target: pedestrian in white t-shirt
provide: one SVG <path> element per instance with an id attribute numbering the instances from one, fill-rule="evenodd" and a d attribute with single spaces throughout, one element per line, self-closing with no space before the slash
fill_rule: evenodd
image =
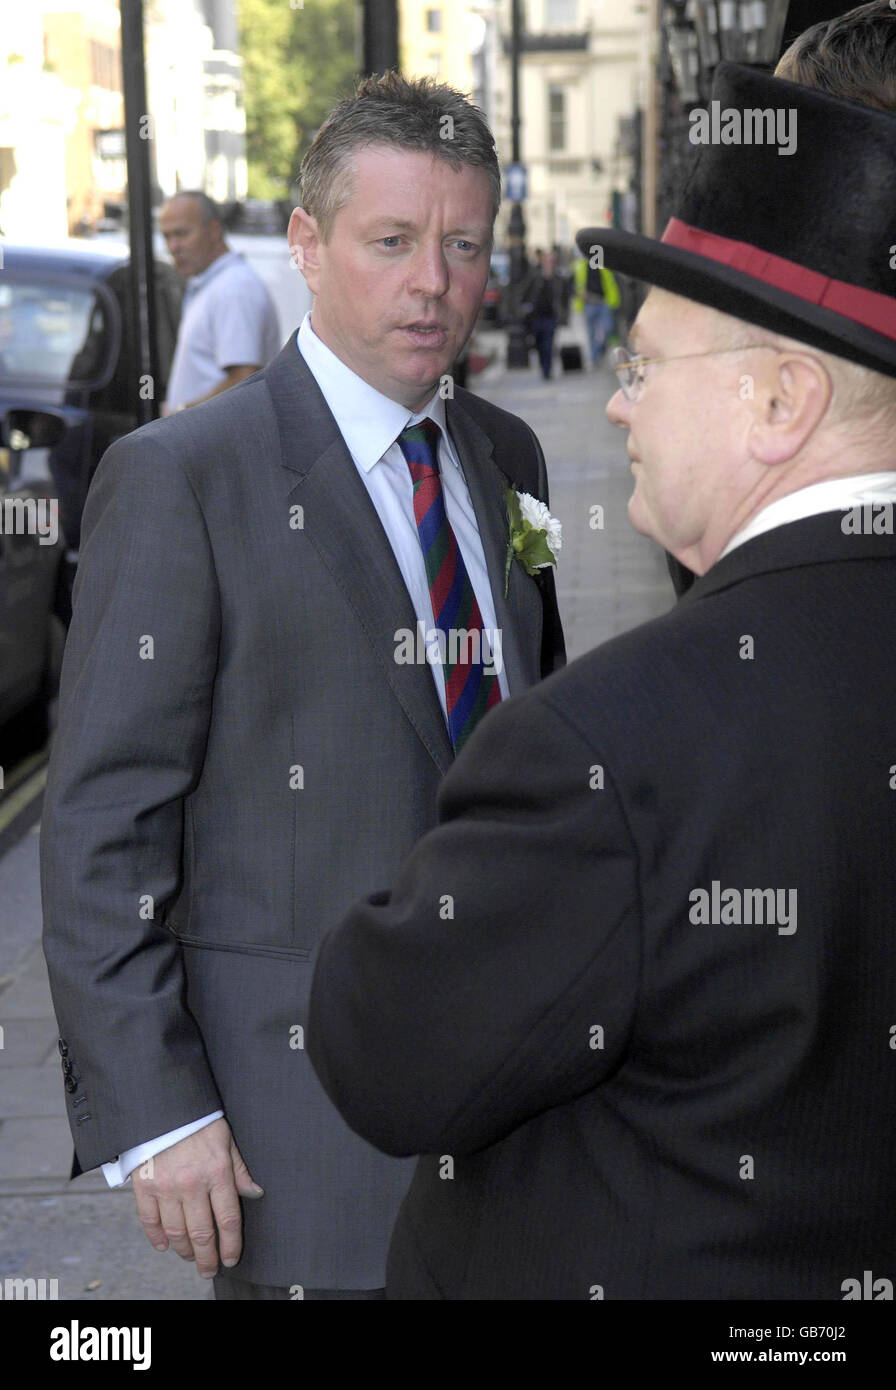
<path id="1" fill-rule="evenodd" d="M 178 273 L 189 279 L 163 414 L 195 405 L 237 384 L 267 364 L 282 346 L 276 310 L 266 286 L 241 255 L 230 251 L 224 237 L 220 211 L 212 200 L 199 191 L 179 192 L 162 207 L 159 224 Z"/>

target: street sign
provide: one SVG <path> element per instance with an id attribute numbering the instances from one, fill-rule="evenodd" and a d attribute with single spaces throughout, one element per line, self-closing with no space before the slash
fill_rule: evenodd
<path id="1" fill-rule="evenodd" d="M 510 201 L 517 202 L 525 201 L 527 194 L 527 167 L 521 163 L 510 163 L 505 170 L 505 190 L 506 196 Z"/>

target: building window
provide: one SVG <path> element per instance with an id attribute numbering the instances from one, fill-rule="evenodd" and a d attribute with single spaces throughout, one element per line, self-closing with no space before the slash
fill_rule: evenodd
<path id="1" fill-rule="evenodd" d="M 563 151 L 566 147 L 566 93 L 564 87 L 551 84 L 548 89 L 548 111 L 549 117 L 548 146 L 550 151 Z"/>
<path id="2" fill-rule="evenodd" d="M 557 30 L 569 32 L 575 30 L 578 18 L 578 0 L 545 0 L 545 27 L 550 30 Z"/>
<path id="3" fill-rule="evenodd" d="M 442 33 L 442 10 L 434 8 L 428 8 L 425 15 L 426 21 L 426 29 L 428 33 Z"/>
<path id="4" fill-rule="evenodd" d="M 92 39 L 89 42 L 90 76 L 92 85 L 108 90 L 118 92 L 122 89 L 119 51 L 111 46 Z"/>
<path id="5" fill-rule="evenodd" d="M 437 76 L 441 75 L 442 67 L 441 53 L 435 52 L 427 55 L 427 61 L 429 74 Z"/>

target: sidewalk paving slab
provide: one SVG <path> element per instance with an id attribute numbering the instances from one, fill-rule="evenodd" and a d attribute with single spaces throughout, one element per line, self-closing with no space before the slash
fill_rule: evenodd
<path id="1" fill-rule="evenodd" d="M 145 1240 L 132 1191 L 80 1194 L 74 1189 L 67 1195 L 5 1197 L 0 1205 L 0 1275 L 4 1278 L 26 1277 L 58 1280 L 58 1300 L 111 1301 L 126 1299 L 145 1301 L 200 1301 L 214 1298 L 211 1282 L 202 1279 L 191 1262 L 182 1261 L 174 1252 L 157 1253 Z"/>

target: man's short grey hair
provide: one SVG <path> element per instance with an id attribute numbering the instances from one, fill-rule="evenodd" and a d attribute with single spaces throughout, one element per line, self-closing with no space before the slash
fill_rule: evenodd
<path id="1" fill-rule="evenodd" d="M 219 205 L 202 190 L 179 190 L 167 201 L 172 202 L 176 199 L 189 198 L 195 201 L 199 209 L 202 224 L 207 225 L 213 221 L 217 221 L 223 226 L 223 214 Z"/>
<path id="2" fill-rule="evenodd" d="M 501 200 L 501 177 L 493 135 L 482 112 L 459 91 L 430 77 L 408 78 L 393 70 L 378 78 L 370 76 L 359 81 L 354 94 L 336 105 L 320 128 L 301 164 L 302 207 L 315 219 L 322 239 L 327 242 L 335 215 L 353 196 L 351 157 L 365 146 L 383 144 L 436 155 L 457 168 L 466 165 L 484 169 L 492 185 L 492 222 L 497 217 Z"/>

